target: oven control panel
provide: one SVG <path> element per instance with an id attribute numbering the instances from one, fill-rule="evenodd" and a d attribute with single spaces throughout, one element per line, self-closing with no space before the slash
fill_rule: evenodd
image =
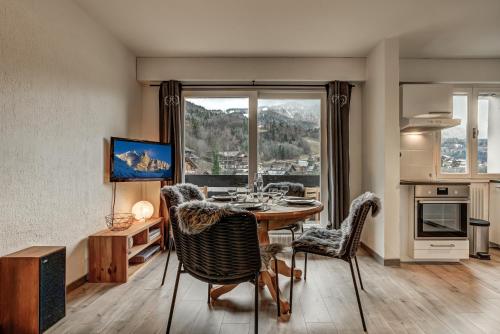
<path id="1" fill-rule="evenodd" d="M 442 197 L 461 198 L 469 198 L 469 185 L 415 185 L 415 198 L 438 198 Z"/>

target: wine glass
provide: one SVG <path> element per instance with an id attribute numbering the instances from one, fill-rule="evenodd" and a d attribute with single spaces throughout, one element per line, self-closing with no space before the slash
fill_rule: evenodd
<path id="1" fill-rule="evenodd" d="M 281 192 L 283 197 L 286 197 L 288 193 L 289 189 L 289 186 L 288 185 L 284 185 L 282 186 L 281 187 Z"/>
<path id="2" fill-rule="evenodd" d="M 274 187 L 273 187 L 269 189 L 269 196 L 271 197 L 272 201 L 273 204 L 277 204 L 281 197 L 281 193 L 279 189 Z"/>
<path id="3" fill-rule="evenodd" d="M 227 192 L 230 196 L 231 198 L 231 202 L 233 202 L 235 197 L 237 193 L 237 189 L 235 188 L 229 188 L 227 191 Z"/>

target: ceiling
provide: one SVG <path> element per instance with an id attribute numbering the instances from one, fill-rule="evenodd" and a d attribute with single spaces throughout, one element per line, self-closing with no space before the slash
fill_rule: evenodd
<path id="1" fill-rule="evenodd" d="M 383 38 L 399 37 L 402 57 L 435 58 L 500 58 L 500 0 L 283 0 L 87 0 L 75 0 L 91 16 L 107 28 L 139 57 L 364 57 Z"/>

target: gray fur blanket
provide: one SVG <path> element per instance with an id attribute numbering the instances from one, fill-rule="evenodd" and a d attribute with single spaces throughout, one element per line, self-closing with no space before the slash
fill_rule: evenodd
<path id="1" fill-rule="evenodd" d="M 381 201 L 376 195 L 370 192 L 366 192 L 352 201 L 348 217 L 342 222 L 340 229 L 334 230 L 329 230 L 325 228 L 313 228 L 308 230 L 292 243 L 293 247 L 304 250 L 308 250 L 330 256 L 340 256 L 345 253 L 348 239 L 353 231 L 355 214 L 366 202 L 372 202 L 371 211 L 373 217 L 377 215 L 381 208 Z"/>
<path id="2" fill-rule="evenodd" d="M 179 205 L 177 213 L 179 222 L 179 229 L 186 234 L 196 234 L 200 233 L 208 228 L 224 217 L 228 217 L 243 211 L 233 208 L 228 205 L 222 206 L 222 207 L 212 203 L 204 201 L 192 201 L 190 202 L 186 202 Z"/>
<path id="3" fill-rule="evenodd" d="M 290 188 L 289 189 L 286 195 L 291 196 L 303 197 L 305 192 L 305 190 L 304 185 L 300 183 L 286 182 L 278 182 L 274 183 L 270 183 L 266 185 L 263 189 L 264 192 L 269 192 L 271 188 L 278 188 L 282 186 L 287 186 Z"/>
<path id="4" fill-rule="evenodd" d="M 167 207 L 171 207 L 175 206 L 177 207 L 181 204 L 187 201 L 200 200 L 204 200 L 204 196 L 197 186 L 189 183 L 180 184 L 171 186 L 164 186 L 161 190 L 161 194 L 166 203 Z"/>

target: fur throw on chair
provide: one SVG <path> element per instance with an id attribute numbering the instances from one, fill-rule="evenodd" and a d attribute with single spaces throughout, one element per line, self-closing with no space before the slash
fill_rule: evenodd
<path id="1" fill-rule="evenodd" d="M 164 186 L 161 190 L 161 194 L 166 203 L 167 207 L 177 207 L 181 204 L 187 201 L 199 200 L 200 201 L 205 199 L 203 194 L 196 185 L 186 183 L 170 186 Z"/>
<path id="2" fill-rule="evenodd" d="M 209 202 L 201 201 L 192 201 L 190 202 L 186 202 L 179 205 L 177 213 L 179 222 L 179 229 L 186 234 L 197 234 L 202 232 L 223 218 L 242 212 L 241 210 L 235 209 L 227 205 L 221 207 Z"/>
<path id="3" fill-rule="evenodd" d="M 297 239 L 292 244 L 292 246 L 297 249 L 327 256 L 335 257 L 342 256 L 346 252 L 347 242 L 352 233 L 354 233 L 353 228 L 355 224 L 354 219 L 358 218 L 357 213 L 362 206 L 370 201 L 372 217 L 375 217 L 379 212 L 381 208 L 381 201 L 376 195 L 370 192 L 366 192 L 352 201 L 350 208 L 349 215 L 342 223 L 340 229 L 335 230 L 331 230 L 324 228 L 312 228 L 306 231 Z"/>
<path id="4" fill-rule="evenodd" d="M 179 205 L 177 212 L 179 228 L 184 234 L 197 234 L 202 232 L 223 218 L 238 214 L 245 211 L 233 208 L 230 205 L 220 206 L 204 201 L 191 201 Z M 270 261 L 279 253 L 283 251 L 283 246 L 279 244 L 274 243 L 260 247 L 261 259 L 262 266 L 260 270 L 267 270 L 270 265 Z"/>
<path id="5" fill-rule="evenodd" d="M 205 199 L 205 197 L 203 194 L 196 185 L 188 183 L 184 183 L 182 184 L 178 184 L 177 187 L 179 191 L 182 195 L 184 199 L 184 201 L 191 201 L 198 200 L 200 201 Z"/>
<path id="6" fill-rule="evenodd" d="M 303 184 L 299 183 L 285 182 L 277 182 L 275 183 L 270 183 L 268 184 L 264 187 L 263 192 L 269 192 L 271 188 L 279 188 L 283 186 L 287 186 L 290 188 L 289 189 L 286 195 L 288 196 L 292 196 L 303 197 L 305 193 L 305 189 Z"/>

